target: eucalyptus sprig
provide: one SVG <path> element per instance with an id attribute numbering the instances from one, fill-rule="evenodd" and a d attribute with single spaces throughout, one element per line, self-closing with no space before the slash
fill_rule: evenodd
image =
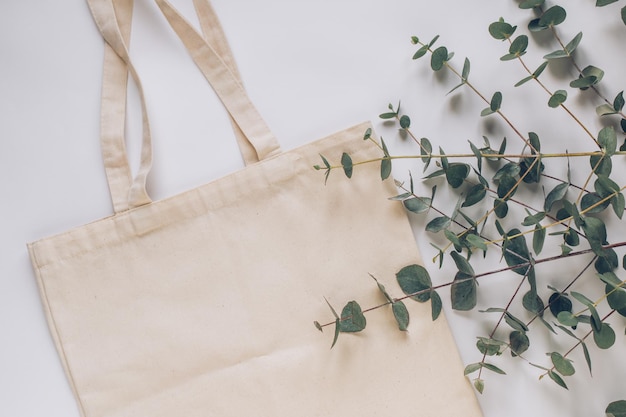
<path id="1" fill-rule="evenodd" d="M 375 143 L 381 153 L 379 158 L 356 161 L 347 153 L 334 157 L 321 156 L 322 163 L 314 168 L 324 172 L 326 182 L 334 170 L 342 171 L 349 179 L 358 174 L 358 165 L 379 163 L 381 180 L 386 180 L 391 174 L 393 161 L 410 158 L 422 164 L 423 182 L 431 188 L 430 195 L 418 195 L 411 171 L 407 182 L 395 181 L 400 193 L 392 198 L 413 215 L 427 216 L 424 229 L 446 245 L 431 243 L 436 251 L 432 261 L 441 266 L 451 258 L 456 272 L 452 280 L 435 284 L 424 265 L 409 265 L 393 273 L 403 295 L 397 296 L 376 277 L 371 276 L 384 300 L 381 304 L 363 309 L 355 299 L 346 303 L 340 316 L 329 303 L 334 320 L 315 324 L 320 331 L 334 325 L 333 347 L 341 334 L 363 331 L 367 326 L 366 313 L 381 308 L 389 308 L 399 329 L 405 332 L 410 326 L 410 317 L 404 301 L 430 302 L 433 321 L 440 315 L 442 308 L 441 289 L 449 290 L 452 310 L 472 311 L 481 304 L 478 282 L 490 277 L 518 278 L 511 286 L 510 295 L 499 304 L 478 310 L 482 317 L 497 316 L 495 323 L 487 335 L 478 336 L 475 343 L 480 359 L 465 366 L 464 375 L 473 375 L 475 389 L 482 394 L 486 384 L 483 371 L 506 374 L 492 359 L 506 352 L 540 371 L 537 378 L 550 380 L 565 389 L 576 368 L 571 356 L 575 351 L 582 351 L 588 371 L 592 373 L 592 357 L 588 346 L 592 343 L 601 350 L 610 349 L 616 342 L 615 317 L 626 317 L 626 242 L 607 228 L 608 221 L 622 221 L 626 205 L 623 171 L 613 170 L 613 163 L 624 164 L 626 123 L 623 90 L 610 101 L 598 87 L 606 74 L 596 65 L 578 66 L 575 53 L 584 45 L 582 31 L 564 43 L 557 27 L 567 21 L 567 11 L 560 5 L 547 6 L 544 0 L 524 0 L 519 3 L 520 9 L 533 9 L 534 15 L 526 27 L 529 34 L 544 31 L 551 33 L 559 47 L 544 54 L 540 62 L 530 63 L 527 53 L 532 46 L 528 34 L 501 18 L 491 23 L 487 29 L 492 38 L 508 45 L 499 61 L 517 61 L 526 74 L 514 87 L 536 85 L 547 94 L 547 100 L 536 104 L 563 111 L 572 123 L 580 127 L 581 136 L 570 140 L 588 149 L 581 151 L 542 152 L 541 126 L 525 135 L 509 115 L 502 87 L 488 96 L 470 78 L 470 58 L 464 58 L 460 71 L 454 64 L 455 53 L 440 43 L 439 34 L 424 42 L 414 35 L 410 42 L 418 47 L 412 58 L 416 61 L 427 56 L 433 72 L 447 71 L 459 80 L 447 94 L 464 89 L 477 96 L 486 106 L 476 113 L 481 117 L 497 117 L 519 140 L 520 150 L 508 151 L 509 144 L 505 137 L 494 147 L 485 135 L 480 146 L 469 140 L 469 149 L 448 152 L 415 132 L 411 118 L 400 105 L 389 104 L 379 118 L 395 125 L 418 146 L 415 155 L 392 155 L 383 139 L 377 140 L 369 128 L 362 139 Z M 548 330 L 550 335 L 574 342 L 567 351 L 546 351 L 546 363 L 536 363 L 527 358 L 527 352 L 534 347 L 529 333 L 538 322 Z M 590 89 L 601 104 L 591 101 L 593 117 L 603 117 L 604 127 L 595 133 L 567 103 L 573 94 L 581 94 Z M 554 283 L 541 266 L 573 258 L 589 258 L 584 266 L 570 276 L 566 285 Z M 568 62 L 577 74 L 576 79 L 556 80 L 563 85 L 551 86 L 542 76 L 547 68 L 558 60 Z M 507 267 L 486 270 L 481 260 L 492 250 L 498 250 Z M 439 203 L 437 190 L 444 186 L 459 197 L 452 210 Z M 606 408 L 607 416 L 626 416 L 626 401 L 615 401 Z M 577 184 L 572 180 L 570 162 L 576 160 L 577 172 L 585 170 L 580 158 L 587 160 L 585 180 Z M 566 174 L 555 174 L 551 162 L 559 159 L 567 162 Z M 521 191 L 542 197 L 538 205 L 517 196 Z M 602 295 L 594 297 L 586 290 L 590 284 L 600 288 Z M 603 7 L 618 0 L 597 0 L 596 6 Z M 557 254 L 541 255 L 549 246 Z M 621 9 L 622 19 L 626 25 L 626 9 Z"/>

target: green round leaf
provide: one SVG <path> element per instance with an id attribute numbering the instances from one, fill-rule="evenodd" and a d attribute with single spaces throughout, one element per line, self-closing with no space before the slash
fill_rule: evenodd
<path id="1" fill-rule="evenodd" d="M 473 309 L 476 305 L 477 301 L 477 288 L 475 279 L 470 275 L 465 274 L 461 272 L 457 272 L 454 279 L 454 282 L 451 287 L 451 302 L 453 310 L 466 311 Z"/>
<path id="2" fill-rule="evenodd" d="M 504 175 L 500 178 L 497 190 L 497 194 L 499 198 L 503 200 L 507 200 L 511 198 L 515 194 L 517 186 L 517 180 L 513 177 L 509 175 Z"/>
<path id="3" fill-rule="evenodd" d="M 544 309 L 544 304 L 541 298 L 537 295 L 536 291 L 530 290 L 524 294 L 523 299 L 523 307 L 527 310 L 531 312 L 541 316 Z"/>
<path id="4" fill-rule="evenodd" d="M 545 200 L 544 205 L 544 209 L 547 213 L 551 210 L 554 203 L 563 199 L 566 195 L 567 191 L 569 187 L 569 183 L 561 183 L 556 186 L 549 192 Z"/>
<path id="5" fill-rule="evenodd" d="M 401 128 L 406 129 L 407 129 L 410 127 L 411 121 L 409 116 L 405 115 L 401 116 L 399 121 Z"/>
<path id="6" fill-rule="evenodd" d="M 482 184 L 476 184 L 469 190 L 461 207 L 468 207 L 478 203 L 484 199 L 486 195 L 486 187 Z"/>
<path id="7" fill-rule="evenodd" d="M 355 301 L 349 301 L 343 309 L 341 315 L 341 320 L 339 323 L 339 332 L 359 332 L 363 330 L 366 326 L 366 319 L 362 312 L 360 305 Z"/>
<path id="8" fill-rule="evenodd" d="M 476 346 L 480 353 L 484 355 L 491 356 L 497 355 L 501 353 L 505 345 L 503 342 L 498 341 L 494 339 L 489 339 L 481 337 L 477 340 Z"/>
<path id="9" fill-rule="evenodd" d="M 530 343 L 529 339 L 525 333 L 517 330 L 510 333 L 509 338 L 511 349 L 511 354 L 514 356 L 520 355 L 527 351 L 529 347 Z"/>
<path id="10" fill-rule="evenodd" d="M 575 315 L 569 311 L 562 311 L 557 314 L 557 318 L 560 323 L 566 326 L 577 326 L 579 321 Z"/>
<path id="11" fill-rule="evenodd" d="M 431 57 L 431 68 L 435 71 L 441 70 L 448 59 L 448 51 L 446 47 L 442 46 L 434 50 Z"/>
<path id="12" fill-rule="evenodd" d="M 520 56 L 524 54 L 525 53 L 529 43 L 528 38 L 526 35 L 519 35 L 511 44 L 510 48 L 509 49 L 509 53 L 514 55 L 516 56 Z"/>
<path id="13" fill-rule="evenodd" d="M 616 401 L 609 404 L 605 411 L 606 415 L 606 417 L 626 417 L 626 400 L 619 400 L 621 401 Z"/>
<path id="14" fill-rule="evenodd" d="M 522 9 L 530 9 L 532 8 L 541 6 L 546 1 L 544 0 L 524 0 L 519 4 L 519 8 Z"/>
<path id="15" fill-rule="evenodd" d="M 469 174 L 470 172 L 470 167 L 468 164 L 455 162 L 449 164 L 447 169 L 445 170 L 446 178 L 447 182 L 451 187 L 456 188 L 460 187 Z"/>
<path id="16" fill-rule="evenodd" d="M 427 271 L 423 266 L 414 264 L 404 267 L 396 274 L 396 278 L 400 287 L 405 294 L 411 296 L 411 298 L 419 302 L 427 302 L 430 298 L 430 290 L 432 286 L 431 279 Z"/>
<path id="17" fill-rule="evenodd" d="M 552 314 L 556 317 L 563 311 L 572 313 L 572 303 L 570 299 L 562 293 L 554 292 L 549 298 L 549 308 Z"/>
<path id="18" fill-rule="evenodd" d="M 560 106 L 560 105 L 566 101 L 567 97 L 567 91 L 563 90 L 557 90 L 550 98 L 548 102 L 548 104 L 551 108 L 555 108 Z"/>
<path id="19" fill-rule="evenodd" d="M 541 26 L 546 27 L 559 25 L 561 23 L 566 20 L 566 12 L 564 8 L 560 6 L 553 6 L 545 11 L 540 18 L 538 23 L 540 27 Z"/>
<path id="20" fill-rule="evenodd" d="M 494 39 L 503 40 L 507 39 L 516 31 L 516 26 L 513 26 L 503 21 L 497 21 L 499 22 L 494 22 L 490 24 L 488 29 L 490 34 Z"/>
<path id="21" fill-rule="evenodd" d="M 505 218 L 508 213 L 508 204 L 504 201 L 499 199 L 495 199 L 494 202 L 494 211 L 497 217 L 500 218 Z"/>
<path id="22" fill-rule="evenodd" d="M 607 285 L 605 289 L 606 294 L 608 294 L 607 299 L 608 304 L 611 308 L 616 310 L 619 314 L 626 317 L 626 291 L 622 290 L 614 290 L 613 286 Z"/>
<path id="23" fill-rule="evenodd" d="M 575 369 L 571 361 L 563 357 L 560 353 L 556 352 L 552 352 L 550 355 L 553 364 L 555 368 L 561 375 L 566 376 L 570 376 L 575 373 Z"/>
<path id="24" fill-rule="evenodd" d="M 594 331 L 593 335 L 595 343 L 599 348 L 603 349 L 607 349 L 611 347 L 615 343 L 616 337 L 615 333 L 611 327 L 606 323 L 602 323 L 600 331 Z"/>

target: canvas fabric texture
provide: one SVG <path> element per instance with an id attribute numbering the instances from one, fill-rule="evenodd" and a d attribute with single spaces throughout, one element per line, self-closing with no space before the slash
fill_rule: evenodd
<path id="1" fill-rule="evenodd" d="M 140 169 L 132 177 L 123 144 L 127 75 L 134 77 L 145 106 L 141 84 L 127 50 L 133 3 L 128 1 L 88 0 L 93 16 L 106 41 L 103 85 L 101 143 L 114 210 L 114 215 L 28 245 L 49 326 L 82 417 L 363 416 L 478 417 L 482 415 L 471 385 L 463 375 L 463 367 L 445 317 L 432 322 L 429 303 L 406 302 L 412 317 L 408 332 L 399 331 L 388 306 L 367 313 L 368 328 L 360 334 L 343 334 L 332 350 L 332 325 L 321 334 L 312 323 L 335 321 L 323 297 L 339 309 L 353 298 L 366 308 L 385 302 L 369 274 L 376 276 L 396 296 L 395 273 L 406 265 L 422 262 L 403 207 L 387 199 L 397 193 L 392 178 L 381 182 L 378 164 L 357 166 L 352 180 L 338 172 L 325 183 L 323 174 L 312 168 L 321 161 L 319 155 L 338 156 L 347 151 L 356 161 L 380 157 L 380 148 L 361 137 L 370 126 L 367 122 L 284 153 L 245 93 L 219 23 L 207 0 L 194 0 L 203 33 L 199 33 L 165 0 L 155 1 L 229 111 L 247 168 L 167 199 L 152 201 L 144 189 L 151 162 L 149 121 L 144 111 L 144 134 Z"/>

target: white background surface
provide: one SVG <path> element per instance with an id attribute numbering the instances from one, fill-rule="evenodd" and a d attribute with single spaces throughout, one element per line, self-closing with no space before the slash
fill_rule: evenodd
<path id="1" fill-rule="evenodd" d="M 432 74 L 427 61 L 412 62 L 411 34 L 427 39 L 441 33 L 441 42 L 457 54 L 453 61 L 459 69 L 466 55 L 472 60 L 471 79 L 487 97 L 497 90 L 505 92 L 504 108 L 521 130 L 540 132 L 545 150 L 562 150 L 565 142 L 570 152 L 593 149 L 580 129 L 561 111 L 547 108 L 547 95 L 533 84 L 514 90 L 512 85 L 526 74 L 517 62 L 498 62 L 508 47 L 490 38 L 486 26 L 501 16 L 524 29 L 532 12 L 517 9 L 517 1 L 320 0 L 316 1 L 262 0 L 214 0 L 250 95 L 286 150 L 365 120 L 373 120 L 394 154 L 418 152 L 414 147 L 377 119 L 388 103 L 402 101 L 404 110 L 413 118 L 413 131 L 447 150 L 468 152 L 467 139 L 482 145 L 482 135 L 488 135 L 496 145 L 506 135 L 513 147 L 519 149 L 517 140 L 498 118 L 480 119 L 477 115 L 484 105 L 465 88 L 446 97 L 445 93 L 458 81 L 446 74 Z M 99 150 L 98 131 L 102 42 L 84 1 L 29 1 L 4 1 L 0 6 L 0 330 L 0 417 L 70 417 L 79 415 L 48 331 L 26 249 L 26 243 L 112 214 Z M 133 37 L 133 56 L 146 88 L 154 135 L 155 161 L 150 180 L 150 191 L 154 200 L 183 191 L 243 167 L 224 111 L 151 0 L 138 0 Z M 625 398 L 623 320 L 615 317 L 617 344 L 606 353 L 591 347 L 595 378 L 590 378 L 580 351 L 573 355 L 578 374 L 568 379 L 569 393 L 547 379 L 536 381 L 540 371 L 507 354 L 493 360 L 510 375 L 485 374 L 487 388 L 479 400 L 486 416 L 601 416 L 608 402 Z M 597 10 L 592 0 L 568 0 L 566 7 L 570 15 L 559 30 L 567 41 L 581 29 L 585 34 L 577 58 L 581 65 L 594 64 L 606 70 L 602 91 L 612 99 L 626 84 L 622 46 L 626 36 L 616 5 Z M 493 316 L 452 312 L 443 291 L 448 316 L 465 364 L 480 361 L 473 337 L 488 335 L 493 325 Z M 479 308 L 502 306 L 519 280 L 506 275 L 481 285 Z M 567 339 L 560 345 L 539 326 L 531 330 L 531 358 L 544 365 L 549 363 L 544 353 L 551 350 L 565 351 L 572 343 Z M 570 89 L 568 105 L 580 112 L 582 120 L 596 133 L 603 125 L 593 113 L 597 98 Z M 450 281 L 450 269 L 439 272 L 428 260 L 435 254 L 423 229 L 426 217 L 413 217 L 415 232 L 435 283 Z M 540 292 L 545 295 L 547 283 L 562 284 L 585 262 L 565 261 L 544 270 L 547 281 L 540 282 Z M 536 41 L 549 49 L 529 53 L 525 58 L 533 70 L 541 61 L 541 56 L 557 46 L 549 36 L 531 37 L 531 50 L 536 50 Z M 131 95 L 130 156 L 137 157 L 138 121 L 135 95 Z M 396 163 L 393 175 L 405 179 L 409 167 L 419 179 L 422 164 Z M 586 159 L 573 162 L 574 180 L 583 181 L 588 171 Z M 194 16 L 190 0 L 172 2 L 189 17 Z M 554 78 L 563 74 L 551 67 L 546 74 L 548 85 L 558 86 Z M 491 268 L 500 261 L 494 254 Z M 541 339 L 554 344 L 542 347 Z M 552 174 L 564 175 L 558 167 Z"/>

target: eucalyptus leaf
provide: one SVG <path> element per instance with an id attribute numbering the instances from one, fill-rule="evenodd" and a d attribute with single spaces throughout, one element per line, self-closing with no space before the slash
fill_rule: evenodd
<path id="1" fill-rule="evenodd" d="M 457 272 L 451 287 L 451 302 L 453 310 L 466 311 L 473 309 L 476 305 L 477 301 L 477 288 L 475 279 L 470 275 L 465 274 L 461 272 Z"/>
<path id="2" fill-rule="evenodd" d="M 498 181 L 505 175 L 509 176 L 514 177 L 518 176 L 521 170 L 518 163 L 513 162 L 509 162 L 501 167 L 494 175 L 493 180 Z"/>
<path id="3" fill-rule="evenodd" d="M 474 276 L 476 274 L 475 273 L 472 267 L 466 258 L 461 255 L 457 252 L 451 252 L 451 256 L 453 259 L 456 265 L 458 270 L 463 273 L 470 276 Z"/>
<path id="4" fill-rule="evenodd" d="M 553 6 L 548 9 L 544 11 L 539 20 L 538 25 L 542 27 L 549 27 L 556 26 L 562 23 L 566 18 L 566 12 L 564 8 L 560 6 Z"/>
<path id="5" fill-rule="evenodd" d="M 621 91 L 615 98 L 613 104 L 614 109 L 617 111 L 621 111 L 624 107 L 625 103 L 626 103 L 623 96 L 624 91 Z"/>
<path id="6" fill-rule="evenodd" d="M 598 135 L 598 142 L 609 156 L 615 154 L 617 147 L 617 138 L 616 133 L 613 126 L 607 126 L 600 131 Z"/>
<path id="7" fill-rule="evenodd" d="M 573 305 L 571 301 L 565 294 L 558 292 L 554 292 L 549 298 L 549 308 L 552 314 L 556 317 L 563 311 L 571 313 Z"/>
<path id="8" fill-rule="evenodd" d="M 530 345 L 530 341 L 526 333 L 518 330 L 510 332 L 509 338 L 511 350 L 511 354 L 514 356 L 520 355 L 527 351 Z"/>
<path id="9" fill-rule="evenodd" d="M 592 250 L 596 255 L 601 256 L 603 255 L 603 245 L 606 244 L 606 240 L 607 236 L 606 227 L 603 221 L 598 218 L 592 217 L 586 217 L 582 226 L 583 230 Z"/>
<path id="10" fill-rule="evenodd" d="M 593 336 L 595 342 L 597 346 L 601 349 L 607 349 L 613 346 L 614 342 L 615 344 L 616 336 L 614 330 L 606 323 L 602 323 L 600 331 L 594 331 Z"/>
<path id="11" fill-rule="evenodd" d="M 497 189 L 497 194 L 500 199 L 506 201 L 512 197 L 516 192 L 518 183 L 515 178 L 507 174 L 505 174 L 500 178 L 499 183 Z"/>
<path id="12" fill-rule="evenodd" d="M 552 380 L 560 386 L 566 389 L 568 389 L 568 388 L 566 384 L 560 376 L 553 371 L 548 371 L 548 374 L 551 380 Z"/>
<path id="13" fill-rule="evenodd" d="M 604 155 L 592 155 L 590 158 L 590 165 L 596 174 L 597 175 L 604 175 L 609 176 L 612 171 L 612 159 Z"/>
<path id="14" fill-rule="evenodd" d="M 503 245 L 503 255 L 507 265 L 512 267 L 518 265 L 530 263 L 530 254 L 526 242 L 525 236 L 517 229 L 512 229 L 506 234 L 506 238 Z M 513 269 L 514 272 L 521 275 L 526 275 L 528 270 L 529 266 L 524 265 Z"/>
<path id="15" fill-rule="evenodd" d="M 431 316 L 433 321 L 435 321 L 440 315 L 442 310 L 443 304 L 441 299 L 438 293 L 437 292 L 433 290 L 430 294 L 431 300 Z"/>
<path id="16" fill-rule="evenodd" d="M 592 372 L 592 368 L 591 359 L 588 348 L 584 342 L 581 342 L 581 344 L 583 348 L 584 356 L 591 376 Z"/>
<path id="17" fill-rule="evenodd" d="M 402 117 L 401 115 L 399 122 L 402 129 L 407 129 L 410 127 L 411 121 L 409 116 L 405 115 L 403 115 Z"/>
<path id="18" fill-rule="evenodd" d="M 594 85 L 599 83 L 602 79 L 604 75 L 604 71 L 594 66 L 591 65 L 584 68 L 580 74 L 578 79 L 571 82 L 569 87 L 575 88 L 579 88 L 584 90 Z"/>
<path id="19" fill-rule="evenodd" d="M 585 211 L 588 214 L 599 213 L 603 211 L 610 205 L 610 201 L 608 199 L 601 204 L 602 198 L 596 193 L 589 193 L 585 194 L 581 200 L 581 209 Z"/>
<path id="20" fill-rule="evenodd" d="M 427 211 L 431 207 L 432 201 L 430 198 L 424 197 L 413 197 L 407 199 L 403 201 L 403 205 L 404 205 L 406 209 L 414 213 L 422 213 Z"/>
<path id="21" fill-rule="evenodd" d="M 555 202 L 562 200 L 565 197 L 570 184 L 568 183 L 561 183 L 554 187 L 548 194 L 544 202 L 544 209 L 547 213 L 551 210 Z"/>
<path id="22" fill-rule="evenodd" d="M 345 174 L 348 178 L 352 178 L 353 168 L 353 163 L 351 158 L 350 155 L 344 152 L 342 155 L 341 159 L 341 163 Z"/>
<path id="23" fill-rule="evenodd" d="M 524 9 L 530 9 L 535 7 L 539 7 L 544 4 L 545 0 L 524 0 L 519 4 L 519 8 Z"/>
<path id="24" fill-rule="evenodd" d="M 485 198 L 487 192 L 485 186 L 482 184 L 477 184 L 473 186 L 468 192 L 462 205 L 464 207 L 468 207 L 476 204 L 481 201 Z"/>
<path id="25" fill-rule="evenodd" d="M 506 201 L 498 199 L 494 199 L 494 211 L 496 215 L 499 218 L 505 218 L 508 212 L 508 205 Z"/>
<path id="26" fill-rule="evenodd" d="M 571 326 L 573 327 L 578 325 L 579 321 L 577 317 L 570 311 L 560 311 L 557 316 L 557 320 L 562 324 L 567 326 Z"/>
<path id="27" fill-rule="evenodd" d="M 473 234 L 467 234 L 466 236 L 466 240 L 471 246 L 479 249 L 485 251 L 487 250 L 487 246 L 484 239 L 477 235 Z"/>
<path id="28" fill-rule="evenodd" d="M 451 223 L 451 219 L 446 216 L 440 216 L 433 219 L 426 224 L 425 230 L 432 233 L 436 233 L 440 231 L 449 227 Z"/>
<path id="29" fill-rule="evenodd" d="M 359 332 L 366 328 L 366 319 L 362 312 L 360 305 L 355 301 L 350 301 L 344 307 L 341 314 L 341 320 L 339 323 L 339 331 L 342 332 L 350 332 L 348 333 Z"/>
<path id="30" fill-rule="evenodd" d="M 582 40 L 583 34 L 584 33 L 580 32 L 565 46 L 565 50 L 567 51 L 568 55 L 571 55 L 578 46 Z"/>
<path id="31" fill-rule="evenodd" d="M 543 58 L 547 60 L 564 58 L 569 57 L 568 52 L 562 49 L 560 49 L 552 52 L 543 56 Z"/>
<path id="32" fill-rule="evenodd" d="M 511 312 L 506 311 L 504 315 L 505 322 L 512 328 L 519 331 L 526 332 L 528 331 L 528 327 L 524 324 L 524 322 L 519 319 L 510 313 Z"/>
<path id="33" fill-rule="evenodd" d="M 596 7 L 602 7 L 615 2 L 619 0 L 597 0 L 596 3 Z"/>
<path id="34" fill-rule="evenodd" d="M 431 161 L 432 145 L 428 138 L 421 138 L 420 141 L 420 155 L 422 155 L 422 160 L 425 164 L 424 168 L 424 172 L 428 167 Z"/>
<path id="35" fill-rule="evenodd" d="M 615 401 L 610 403 L 607 407 L 605 411 L 607 417 L 626 417 L 626 400 Z"/>
<path id="36" fill-rule="evenodd" d="M 396 275 L 397 282 L 404 293 L 416 301 L 421 302 L 427 302 L 430 298 L 430 290 L 432 286 L 431 279 L 427 271 L 423 266 L 414 264 L 402 268 Z"/>
<path id="37" fill-rule="evenodd" d="M 407 309 L 405 304 L 400 300 L 392 303 L 392 311 L 395 319 L 398 325 L 399 330 L 404 331 L 408 329 L 409 322 L 410 320 L 409 313 Z"/>
<path id="38" fill-rule="evenodd" d="M 448 59 L 448 51 L 446 47 L 442 46 L 434 50 L 431 56 L 431 68 L 435 71 L 441 70 Z"/>
<path id="39" fill-rule="evenodd" d="M 490 24 L 488 29 L 490 34 L 494 39 L 501 40 L 505 40 L 511 37 L 516 30 L 516 26 L 513 26 L 501 20 L 500 21 L 494 22 Z"/>
<path id="40" fill-rule="evenodd" d="M 481 369 L 482 368 L 482 364 L 480 363 L 473 363 L 467 365 L 464 370 L 464 375 L 468 375 L 477 371 Z"/>
<path id="41" fill-rule="evenodd" d="M 605 291 L 607 295 L 607 301 L 610 307 L 618 312 L 621 316 L 626 316 L 626 291 L 622 290 L 616 290 L 613 286 L 607 285 Z"/>
<path id="42" fill-rule="evenodd" d="M 575 373 L 575 369 L 572 363 L 572 361 L 564 357 L 557 352 L 550 353 L 551 360 L 555 368 L 561 375 L 566 376 L 570 376 Z"/>
<path id="43" fill-rule="evenodd" d="M 427 53 L 429 48 L 428 45 L 424 45 L 418 49 L 413 56 L 412 59 L 416 60 L 422 57 Z"/>
<path id="44" fill-rule="evenodd" d="M 557 90 L 550 98 L 548 102 L 549 107 L 554 108 L 558 107 L 566 101 L 567 97 L 567 91 L 563 90 Z"/>
<path id="45" fill-rule="evenodd" d="M 439 38 L 441 36 L 437 35 L 435 36 L 434 36 L 432 40 L 429 42 L 427 46 L 429 47 L 429 48 L 433 46 Z"/>
<path id="46" fill-rule="evenodd" d="M 542 316 L 544 309 L 544 304 L 542 300 L 534 289 L 531 290 L 524 294 L 523 301 L 522 303 L 524 308 L 538 316 Z"/>
<path id="47" fill-rule="evenodd" d="M 487 363 L 483 363 L 483 366 L 484 368 L 501 375 L 506 375 L 506 374 L 503 370 L 496 366 L 492 364 Z"/>
<path id="48" fill-rule="evenodd" d="M 537 212 L 537 213 L 533 215 L 529 215 L 523 220 L 522 225 L 525 226 L 539 225 L 541 221 L 545 218 L 546 214 L 545 212 Z"/>
<path id="49" fill-rule="evenodd" d="M 463 81 L 467 81 L 469 77 L 470 69 L 470 62 L 468 58 L 465 58 L 461 77 Z"/>
<path id="50" fill-rule="evenodd" d="M 496 112 L 497 111 L 501 108 L 502 100 L 502 93 L 498 91 L 497 90 L 492 97 L 490 104 L 490 108 L 492 112 Z"/>
<path id="51" fill-rule="evenodd" d="M 509 53 L 517 57 L 524 55 L 528 46 L 529 41 L 527 35 L 519 35 L 514 39 L 509 48 Z"/>
<path id="52" fill-rule="evenodd" d="M 445 169 L 446 179 L 448 183 L 451 187 L 456 188 L 460 187 L 469 174 L 470 172 L 470 167 L 468 164 L 455 162 L 449 164 L 447 169 Z"/>
<path id="53" fill-rule="evenodd" d="M 483 380 L 479 378 L 478 378 L 473 381 L 473 384 L 476 390 L 481 394 L 483 394 L 485 385 Z"/>
<path id="54" fill-rule="evenodd" d="M 540 254 L 544 245 L 545 240 L 546 236 L 546 229 L 540 225 L 536 225 L 534 230 L 533 237 L 533 250 L 536 255 Z"/>
<path id="55" fill-rule="evenodd" d="M 331 345 L 331 349 L 335 346 L 336 342 L 337 342 L 340 331 L 340 320 L 338 317 L 335 321 L 334 335 L 333 340 Z"/>
<path id="56" fill-rule="evenodd" d="M 614 107 L 608 104 L 602 104 L 597 107 L 596 108 L 596 114 L 601 117 L 601 116 L 612 115 L 617 113 L 617 112 L 614 108 Z"/>

